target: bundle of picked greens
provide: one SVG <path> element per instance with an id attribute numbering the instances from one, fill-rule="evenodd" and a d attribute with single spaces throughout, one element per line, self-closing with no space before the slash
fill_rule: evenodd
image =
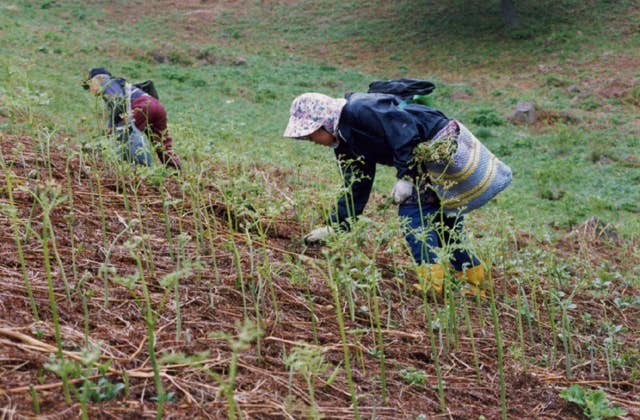
<path id="1" fill-rule="evenodd" d="M 449 135 L 440 136 L 430 141 L 423 142 L 417 145 L 413 151 L 413 164 L 417 166 L 420 171 L 426 164 L 435 163 L 446 166 L 452 162 L 457 149 L 457 143 L 456 141 L 457 133 L 452 133 Z"/>

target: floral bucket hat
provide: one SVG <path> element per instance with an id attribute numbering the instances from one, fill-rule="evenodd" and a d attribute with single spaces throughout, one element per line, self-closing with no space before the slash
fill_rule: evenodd
<path id="1" fill-rule="evenodd" d="M 338 98 L 333 98 L 323 94 L 317 93 L 305 93 L 295 98 L 292 103 L 290 110 L 290 117 L 283 136 L 290 138 L 303 139 L 320 128 L 324 128 L 333 135 L 335 135 L 339 119 L 342 109 L 346 103 L 346 99 Z"/>

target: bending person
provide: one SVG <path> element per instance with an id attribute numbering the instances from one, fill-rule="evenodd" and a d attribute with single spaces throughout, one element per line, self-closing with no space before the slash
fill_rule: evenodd
<path id="1" fill-rule="evenodd" d="M 484 269 L 477 257 L 464 246 L 463 215 L 448 216 L 444 211 L 438 195 L 430 185 L 430 181 L 414 163 L 414 148 L 421 143 L 457 134 L 459 130 L 457 122 L 448 118 L 440 110 L 417 104 L 407 104 L 395 95 L 372 93 L 353 93 L 344 98 L 334 98 L 318 93 L 305 93 L 295 98 L 291 105 L 289 121 L 283 137 L 312 141 L 317 144 L 333 148 L 344 175 L 347 192 L 341 196 L 327 226 L 319 227 L 304 237 L 306 243 L 324 242 L 336 227 L 348 230 L 351 222 L 363 212 L 369 198 L 378 164 L 396 167 L 397 179 L 392 191 L 393 200 L 399 205 L 398 215 L 407 219 L 405 236 L 418 267 L 418 275 L 427 287 L 438 294 L 442 293 L 445 269 L 436 249 L 446 244 L 451 251 L 449 259 L 459 279 L 465 279 L 473 293 L 483 294 Z"/>
<path id="2" fill-rule="evenodd" d="M 168 131 L 166 110 L 159 100 L 134 85 L 130 85 L 130 105 L 136 127 L 148 135 L 160 161 L 167 166 L 179 170 L 181 169 L 181 163 L 179 158 L 172 148 L 172 139 Z M 89 69 L 88 76 L 83 84 L 83 88 L 98 96 L 102 97 L 105 102 L 108 113 L 108 127 L 110 131 L 124 123 L 124 117 L 127 113 L 127 85 L 125 80 L 121 78 L 113 78 L 110 72 L 102 67 Z"/>

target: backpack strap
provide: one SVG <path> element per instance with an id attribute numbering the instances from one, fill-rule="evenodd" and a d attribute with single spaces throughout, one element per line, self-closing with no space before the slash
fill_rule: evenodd
<path id="1" fill-rule="evenodd" d="M 132 85 L 129 83 L 125 82 L 125 93 L 126 99 L 127 115 L 128 123 L 130 124 L 134 124 L 135 126 L 135 122 L 133 119 L 133 114 L 131 106 L 131 101 Z"/>

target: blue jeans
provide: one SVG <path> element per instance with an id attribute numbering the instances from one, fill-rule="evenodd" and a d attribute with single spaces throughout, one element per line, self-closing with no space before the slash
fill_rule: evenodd
<path id="1" fill-rule="evenodd" d="M 118 126 L 115 130 L 118 152 L 125 161 L 138 165 L 150 166 L 152 162 L 152 158 L 150 152 L 150 146 L 148 140 L 141 131 L 134 126 L 126 127 L 122 126 Z"/>
<path id="2" fill-rule="evenodd" d="M 465 266 L 469 267 L 479 265 L 480 262 L 472 252 L 464 246 L 463 221 L 463 216 L 449 217 L 442 212 L 439 203 L 424 203 L 418 204 L 414 199 L 399 205 L 398 214 L 401 218 L 405 218 L 409 220 L 405 227 L 405 237 L 410 247 L 413 258 L 418 264 L 425 263 L 431 264 L 440 262 L 434 249 L 447 245 L 450 250 L 449 260 L 456 271 L 462 271 Z"/>

